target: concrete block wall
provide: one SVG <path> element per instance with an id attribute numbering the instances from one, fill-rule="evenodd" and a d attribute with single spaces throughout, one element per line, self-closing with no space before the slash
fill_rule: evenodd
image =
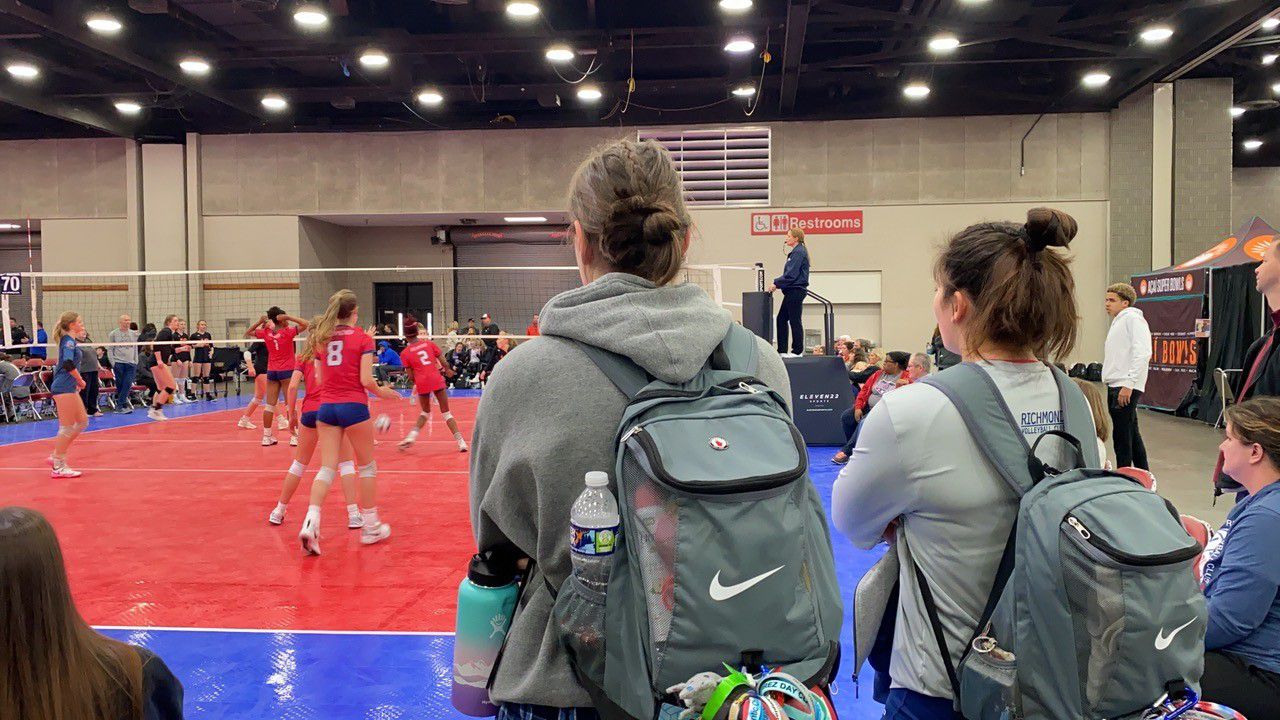
<path id="1" fill-rule="evenodd" d="M 1151 270 L 1152 204 L 1152 177 L 1153 93 L 1147 88 L 1128 97 L 1110 115 L 1110 215 L 1109 264 L 1111 282 L 1126 281 L 1134 274 Z"/>
<path id="2" fill-rule="evenodd" d="M 1259 167 L 1257 168 L 1235 168 L 1232 177 L 1231 219 L 1229 227 L 1236 229 L 1256 215 L 1276 227 L 1280 227 L 1280 167 Z"/>
<path id="3" fill-rule="evenodd" d="M 1187 261 L 1225 237 L 1237 223 L 1232 217 L 1232 120 L 1229 113 L 1233 97 L 1233 84 L 1230 78 L 1178 80 L 1175 84 L 1173 243 L 1173 262 L 1179 263 Z"/>
<path id="4" fill-rule="evenodd" d="M 0 142 L 0 206 L 0 219 L 118 218 L 126 216 L 126 190 L 125 139 L 111 138 L 7 141 Z"/>

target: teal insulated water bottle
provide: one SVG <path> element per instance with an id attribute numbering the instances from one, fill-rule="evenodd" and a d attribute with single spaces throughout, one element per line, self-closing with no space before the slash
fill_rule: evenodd
<path id="1" fill-rule="evenodd" d="M 511 623 L 519 594 L 519 586 L 516 580 L 517 571 L 512 561 L 496 559 L 490 553 L 472 557 L 467 577 L 459 584 L 451 698 L 453 706 L 460 712 L 471 717 L 487 717 L 496 715 L 497 707 L 490 702 L 487 688 L 489 679 Z"/>

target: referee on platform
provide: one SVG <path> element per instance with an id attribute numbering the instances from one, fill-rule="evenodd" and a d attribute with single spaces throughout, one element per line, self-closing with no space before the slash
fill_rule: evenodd
<path id="1" fill-rule="evenodd" d="M 790 331 L 790 353 L 795 356 L 803 355 L 804 335 L 802 323 L 802 305 L 807 293 L 809 282 L 810 261 L 805 242 L 805 234 L 801 228 L 793 227 L 787 234 L 785 245 L 790 248 L 783 273 L 766 288 L 769 293 L 782 290 L 783 298 L 777 317 L 776 326 L 778 351 L 785 355 L 788 351 L 788 340 Z"/>

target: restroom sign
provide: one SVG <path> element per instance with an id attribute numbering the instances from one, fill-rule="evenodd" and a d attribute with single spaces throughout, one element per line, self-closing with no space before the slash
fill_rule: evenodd
<path id="1" fill-rule="evenodd" d="M 807 234 L 861 234 L 863 230 L 863 211 L 859 210 L 841 211 L 773 212 L 752 213 L 751 234 L 756 236 L 785 234 L 792 228 L 800 228 Z"/>

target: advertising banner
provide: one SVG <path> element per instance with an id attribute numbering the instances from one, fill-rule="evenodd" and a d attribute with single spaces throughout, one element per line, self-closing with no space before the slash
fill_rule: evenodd
<path id="1" fill-rule="evenodd" d="M 1145 393 L 1140 401 L 1142 405 L 1167 410 L 1175 410 L 1196 382 L 1203 340 L 1197 336 L 1197 323 L 1203 319 L 1209 269 L 1176 270 L 1153 275 L 1134 277 L 1132 283 L 1138 294 L 1136 306 L 1143 312 L 1151 331 L 1153 350 Z"/>

